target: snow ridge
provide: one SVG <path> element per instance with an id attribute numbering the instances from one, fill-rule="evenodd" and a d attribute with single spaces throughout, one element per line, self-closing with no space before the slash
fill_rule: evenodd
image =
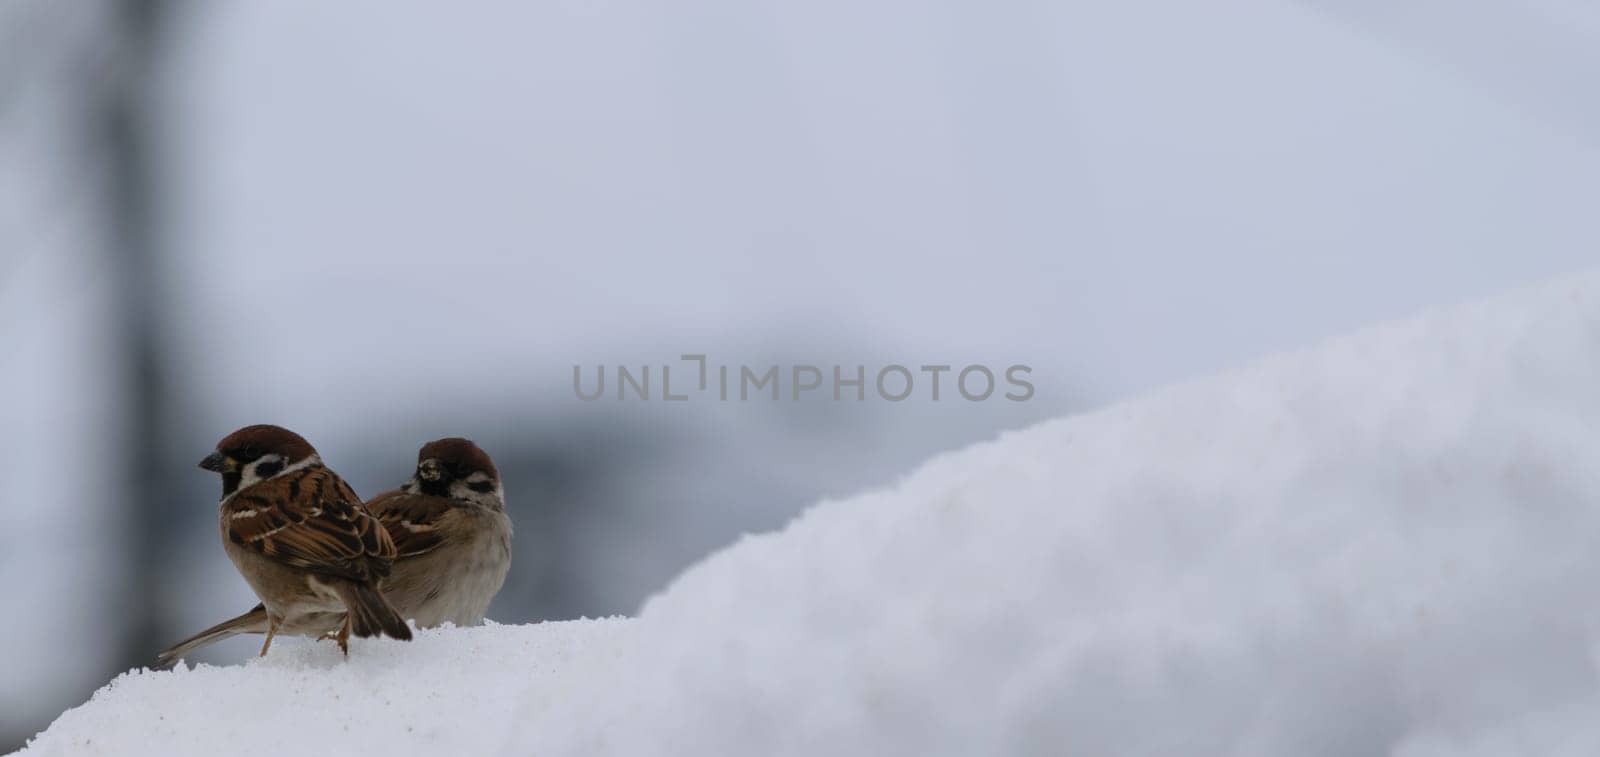
<path id="1" fill-rule="evenodd" d="M 384 640 L 356 645 L 345 663 L 329 645 L 293 644 L 240 666 L 125 675 L 58 720 L 28 748 L 29 755 L 104 753 L 212 754 L 220 741 L 234 752 L 641 754 L 983 753 L 1325 755 L 1600 754 L 1600 695 L 1595 662 L 1600 623 L 1600 329 L 1600 272 L 1376 329 L 1081 417 L 1061 419 L 934 459 L 892 488 L 815 506 L 778 533 L 747 537 L 691 568 L 645 605 L 638 618 L 426 631 L 410 645 Z"/>

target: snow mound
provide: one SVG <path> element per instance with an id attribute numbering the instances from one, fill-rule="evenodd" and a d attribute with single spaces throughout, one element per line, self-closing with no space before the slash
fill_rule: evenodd
<path id="1" fill-rule="evenodd" d="M 276 755 L 297 754 L 496 754 L 505 744 L 506 729 L 522 703 L 555 696 L 578 683 L 575 662 L 603 660 L 627 635 L 630 619 L 606 619 L 514 626 L 490 625 L 464 629 L 447 628 L 416 631 L 415 641 L 353 640 L 347 661 L 333 644 L 291 638 L 275 640 L 268 658 L 253 658 L 239 666 L 180 668 L 170 672 L 134 671 L 122 675 L 94 694 L 88 703 L 65 713 L 23 751 L 27 754 Z"/>
<path id="2" fill-rule="evenodd" d="M 1059 420 L 935 459 L 892 489 L 816 506 L 779 533 L 746 538 L 689 570 L 631 619 L 424 632 L 410 645 L 386 641 L 355 645 L 347 663 L 328 645 L 300 644 L 236 667 L 125 675 L 60 719 L 30 746 L 30 754 L 124 753 L 211 754 L 504 752 L 510 754 L 1172 754 L 1321 755 L 1600 754 L 1600 591 L 1600 274 L 1592 274 L 1364 333 L 1082 417 Z"/>

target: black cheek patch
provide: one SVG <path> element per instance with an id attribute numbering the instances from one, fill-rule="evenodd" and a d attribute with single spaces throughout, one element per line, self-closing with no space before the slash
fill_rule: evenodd
<path id="1" fill-rule="evenodd" d="M 259 478 L 265 479 L 277 474 L 285 467 L 282 461 L 274 461 L 260 464 L 256 469 L 256 473 Z"/>
<path id="2" fill-rule="evenodd" d="M 482 493 L 487 493 L 491 492 L 495 489 L 493 482 L 486 481 L 468 483 L 468 488 L 475 492 Z"/>
<path id="3" fill-rule="evenodd" d="M 433 496 L 449 497 L 449 484 L 446 479 L 441 478 L 432 481 L 424 480 L 420 482 L 419 488 L 422 493 Z"/>

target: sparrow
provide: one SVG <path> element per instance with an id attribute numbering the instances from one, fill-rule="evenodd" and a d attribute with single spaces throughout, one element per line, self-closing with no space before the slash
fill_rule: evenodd
<path id="1" fill-rule="evenodd" d="M 157 668 L 171 667 L 187 651 L 239 633 L 263 632 L 267 635 L 259 655 L 265 656 L 275 635 L 282 633 L 333 638 L 348 655 L 348 636 L 369 637 L 382 634 L 408 641 L 411 629 L 381 593 L 380 582 L 388 574 L 396 554 L 395 543 L 346 482 L 324 464 L 315 449 L 301 435 L 274 425 L 254 425 L 239 429 L 221 440 L 199 467 L 220 474 L 222 481 L 219 521 L 224 549 L 262 603 L 250 611 L 189 638 L 158 655 Z"/>
<path id="2" fill-rule="evenodd" d="M 403 617 L 414 620 L 419 627 L 433 627 L 449 622 L 459 627 L 480 624 L 510 567 L 512 524 L 505 511 L 503 490 L 498 471 L 489 456 L 472 441 L 462 438 L 443 438 L 421 446 L 413 475 L 398 489 L 378 495 L 366 505 L 385 528 L 396 546 L 397 557 L 384 587 L 384 593 Z"/>

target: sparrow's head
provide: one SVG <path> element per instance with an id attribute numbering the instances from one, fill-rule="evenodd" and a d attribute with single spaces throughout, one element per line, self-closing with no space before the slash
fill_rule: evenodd
<path id="1" fill-rule="evenodd" d="M 416 472 L 405 488 L 418 492 L 491 507 L 498 509 L 503 508 L 503 491 L 497 469 L 488 455 L 472 441 L 462 438 L 444 438 L 425 444 L 419 452 Z"/>
<path id="2" fill-rule="evenodd" d="M 199 463 L 200 468 L 221 474 L 224 498 L 241 489 L 289 470 L 301 468 L 320 462 L 316 451 L 304 438 L 293 432 L 275 425 L 262 424 L 244 427 L 223 438 L 217 445 L 216 450 Z"/>

